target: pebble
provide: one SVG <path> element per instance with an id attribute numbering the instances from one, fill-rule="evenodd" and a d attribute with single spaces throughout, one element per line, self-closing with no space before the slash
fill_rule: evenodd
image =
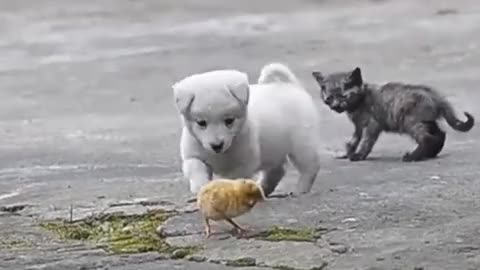
<path id="1" fill-rule="evenodd" d="M 333 252 L 339 254 L 343 254 L 347 252 L 348 251 L 348 247 L 347 247 L 343 245 L 333 245 L 335 246 L 331 246 L 330 249 Z"/>
<path id="2" fill-rule="evenodd" d="M 172 259 L 180 259 L 185 258 L 188 254 L 189 252 L 187 250 L 183 249 L 179 249 L 175 250 L 172 254 Z"/>
<path id="3" fill-rule="evenodd" d="M 347 218 L 343 220 L 342 219 L 342 223 L 352 222 L 356 222 L 357 220 L 354 218 Z"/>
<path id="4" fill-rule="evenodd" d="M 226 262 L 226 266 L 243 267 L 249 267 L 256 266 L 256 259 L 252 257 L 244 257 L 234 260 L 230 260 Z"/>
<path id="5" fill-rule="evenodd" d="M 201 256 L 195 255 L 190 255 L 192 256 L 188 256 L 185 258 L 189 261 L 198 262 L 205 262 L 206 260 L 206 258 Z"/>
<path id="6" fill-rule="evenodd" d="M 222 261 L 220 260 L 215 259 L 211 259 L 207 261 L 210 263 L 217 264 L 222 264 Z"/>
<path id="7" fill-rule="evenodd" d="M 218 239 L 219 240 L 226 240 L 231 238 L 233 236 L 229 235 L 221 235 L 223 236 L 219 236 Z"/>
<path id="8" fill-rule="evenodd" d="M 122 232 L 129 232 L 133 230 L 133 226 L 129 225 L 130 226 L 125 226 L 122 230 Z"/>
<path id="9" fill-rule="evenodd" d="M 296 219 L 287 219 L 286 222 L 290 224 L 293 224 L 298 223 L 298 220 Z"/>
<path id="10" fill-rule="evenodd" d="M 165 236 L 165 234 L 164 229 L 162 225 L 161 225 L 157 227 L 156 230 L 156 234 L 161 237 L 164 238 Z"/>

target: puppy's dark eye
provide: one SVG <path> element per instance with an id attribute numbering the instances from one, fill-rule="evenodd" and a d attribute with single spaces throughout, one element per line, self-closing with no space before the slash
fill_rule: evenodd
<path id="1" fill-rule="evenodd" d="M 208 127 L 207 126 L 207 122 L 204 120 L 197 120 L 196 123 L 199 127 L 204 128 Z"/>
<path id="2" fill-rule="evenodd" d="M 231 127 L 233 124 L 235 120 L 235 118 L 226 118 L 224 121 L 224 122 L 227 127 Z"/>

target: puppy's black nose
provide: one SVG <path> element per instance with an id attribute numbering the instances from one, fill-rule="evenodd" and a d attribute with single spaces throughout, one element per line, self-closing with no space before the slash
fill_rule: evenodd
<path id="1" fill-rule="evenodd" d="M 219 142 L 221 143 L 211 143 L 210 145 L 213 150 L 217 153 L 221 152 L 222 148 L 223 150 L 224 142 Z"/>

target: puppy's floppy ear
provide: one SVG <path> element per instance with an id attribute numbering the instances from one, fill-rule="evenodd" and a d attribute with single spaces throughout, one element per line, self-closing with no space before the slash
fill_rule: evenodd
<path id="1" fill-rule="evenodd" d="M 322 73 L 318 71 L 314 71 L 313 70 L 312 75 L 316 80 L 317 82 L 322 83 L 324 81 L 324 77 Z"/>
<path id="2" fill-rule="evenodd" d="M 237 80 L 228 83 L 227 87 L 232 96 L 241 104 L 245 106 L 248 104 L 249 100 L 249 91 L 250 91 L 249 87 L 248 78 L 247 74 L 243 73 L 241 73 L 241 77 L 237 78 Z"/>
<path id="3" fill-rule="evenodd" d="M 193 93 L 187 89 L 184 89 L 180 87 L 178 83 L 177 83 L 172 86 L 174 93 L 174 98 L 177 109 L 179 113 L 184 115 L 188 115 L 189 113 L 190 108 L 195 98 Z"/>
<path id="4" fill-rule="evenodd" d="M 360 68 L 358 67 L 357 67 L 351 72 L 350 79 L 353 85 L 357 86 L 361 86 L 363 83 L 362 73 Z"/>

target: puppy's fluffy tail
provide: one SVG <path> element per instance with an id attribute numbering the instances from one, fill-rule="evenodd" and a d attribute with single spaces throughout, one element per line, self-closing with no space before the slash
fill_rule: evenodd
<path id="1" fill-rule="evenodd" d="M 291 83 L 300 85 L 299 81 L 293 73 L 286 65 L 279 63 L 272 63 L 265 65 L 262 69 L 258 80 L 258 84 L 263 84 L 279 82 L 284 83 Z"/>
<path id="2" fill-rule="evenodd" d="M 464 112 L 465 115 L 467 119 L 465 122 L 462 121 L 457 118 L 455 113 L 454 110 L 449 102 L 445 100 L 443 100 L 441 107 L 443 115 L 448 124 L 454 129 L 458 131 L 465 132 L 469 131 L 474 125 L 474 117 L 470 114 L 468 112 Z"/>

